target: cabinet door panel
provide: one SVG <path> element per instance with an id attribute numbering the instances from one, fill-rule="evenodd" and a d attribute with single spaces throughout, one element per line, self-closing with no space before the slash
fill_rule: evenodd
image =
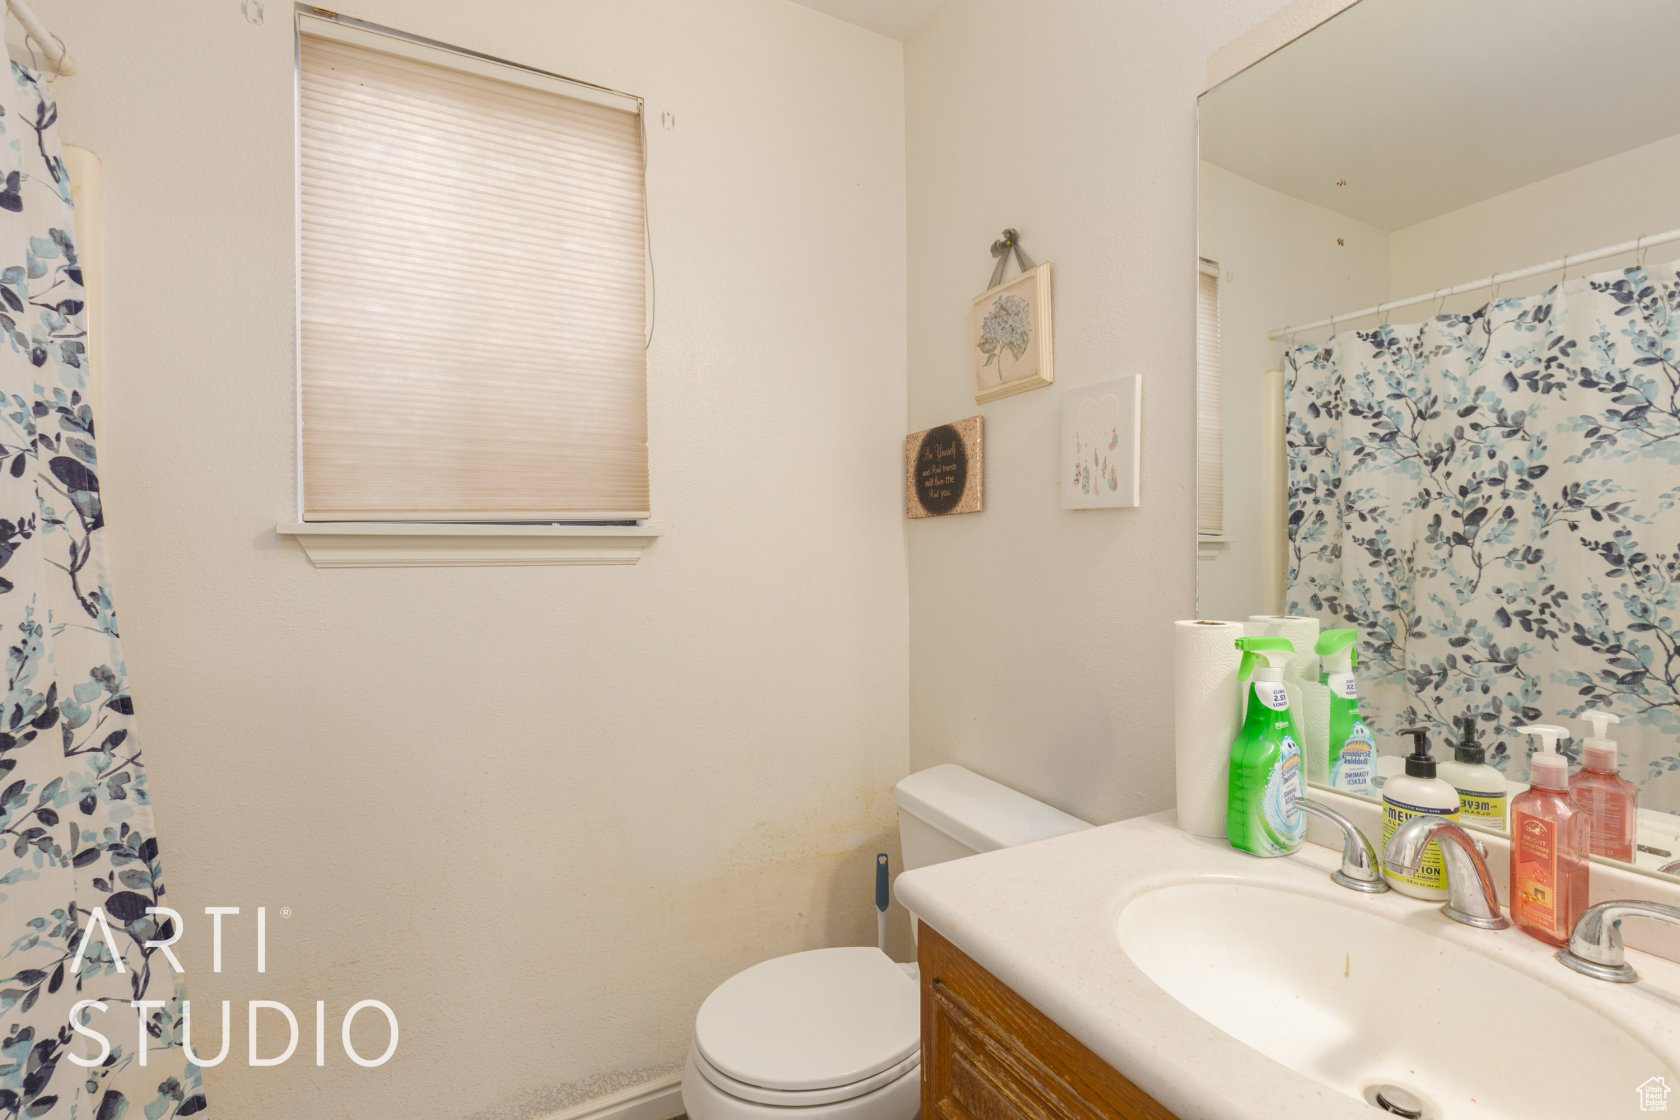
<path id="1" fill-rule="evenodd" d="M 923 1069 L 923 1116 L 940 1120 L 1175 1120 L 1171 1113 L 927 926 L 920 926 L 919 951 L 922 980 Z"/>

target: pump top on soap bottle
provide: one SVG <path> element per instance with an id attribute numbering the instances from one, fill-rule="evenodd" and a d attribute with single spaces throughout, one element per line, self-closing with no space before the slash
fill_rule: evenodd
<path id="1" fill-rule="evenodd" d="M 1400 735 L 1413 737 L 1413 750 L 1405 759 L 1405 772 L 1408 777 L 1424 779 L 1433 779 L 1437 777 L 1437 766 L 1430 749 L 1430 729 L 1419 727 L 1401 729 Z"/>
<path id="2" fill-rule="evenodd" d="M 1619 766 L 1618 748 L 1615 742 L 1608 738 L 1609 726 L 1620 722 L 1619 717 L 1610 712 L 1594 709 L 1581 712 L 1580 718 L 1591 726 L 1592 734 L 1583 742 L 1583 764 L 1591 768 L 1616 772 Z"/>
<path id="3" fill-rule="evenodd" d="M 1562 791 L 1568 789 L 1568 759 L 1557 751 L 1558 741 L 1569 736 L 1567 729 L 1560 726 L 1547 724 L 1517 726 L 1516 732 L 1537 736 L 1540 742 L 1530 759 L 1531 770 L 1530 785 L 1539 788 Z"/>
<path id="4" fill-rule="evenodd" d="M 1459 740 L 1455 745 L 1455 761 L 1469 765 L 1483 765 L 1487 759 L 1485 749 L 1478 736 L 1475 717 L 1471 715 L 1464 718 L 1461 724 L 1461 732 Z"/>

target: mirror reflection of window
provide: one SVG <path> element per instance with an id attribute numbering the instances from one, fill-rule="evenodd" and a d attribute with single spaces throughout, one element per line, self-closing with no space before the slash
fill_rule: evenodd
<path id="1" fill-rule="evenodd" d="M 1197 296 L 1197 364 L 1196 368 L 1198 516 L 1198 540 L 1204 544 L 1222 542 L 1224 534 L 1224 474 L 1222 408 L 1222 380 L 1219 303 L 1219 269 L 1217 263 L 1202 258 L 1199 262 Z"/>

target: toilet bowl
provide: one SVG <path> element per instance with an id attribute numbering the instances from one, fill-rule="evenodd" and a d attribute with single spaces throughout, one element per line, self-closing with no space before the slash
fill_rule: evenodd
<path id="1" fill-rule="evenodd" d="M 919 1012 L 916 980 L 874 947 L 814 950 L 772 959 L 737 974 L 714 991 L 701 1006 L 683 1078 L 682 1095 L 690 1120 L 739 1120 L 796 1115 L 803 1120 L 908 1120 L 916 1115 L 919 1089 Z"/>
<path id="2" fill-rule="evenodd" d="M 767 960 L 731 977 L 710 994 L 700 1008 L 682 1080 L 683 1103 L 690 1120 L 914 1120 L 918 1113 L 920 1086 L 920 1009 L 915 965 L 898 965 L 875 947 L 816 949 Z M 895 787 L 905 869 L 1089 828 L 1085 822 L 953 764 L 911 774 Z"/>

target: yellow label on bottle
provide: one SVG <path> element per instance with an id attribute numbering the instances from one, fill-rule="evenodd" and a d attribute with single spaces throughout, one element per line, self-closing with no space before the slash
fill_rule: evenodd
<path id="1" fill-rule="evenodd" d="M 1476 791 L 1460 789 L 1460 816 L 1470 823 L 1479 824 L 1500 830 L 1504 829 L 1507 811 L 1507 795 L 1504 791 L 1496 792 Z"/>
<path id="2" fill-rule="evenodd" d="M 1444 862 L 1438 843 L 1432 843 L 1426 847 L 1418 869 L 1408 874 L 1384 865 L 1384 873 L 1390 880 L 1446 894 L 1447 880 Z M 1458 811 L 1423 807 L 1384 798 L 1383 845 L 1385 849 L 1394 832 L 1409 819 L 1418 816 L 1441 816 L 1451 820 L 1457 820 Z"/>

